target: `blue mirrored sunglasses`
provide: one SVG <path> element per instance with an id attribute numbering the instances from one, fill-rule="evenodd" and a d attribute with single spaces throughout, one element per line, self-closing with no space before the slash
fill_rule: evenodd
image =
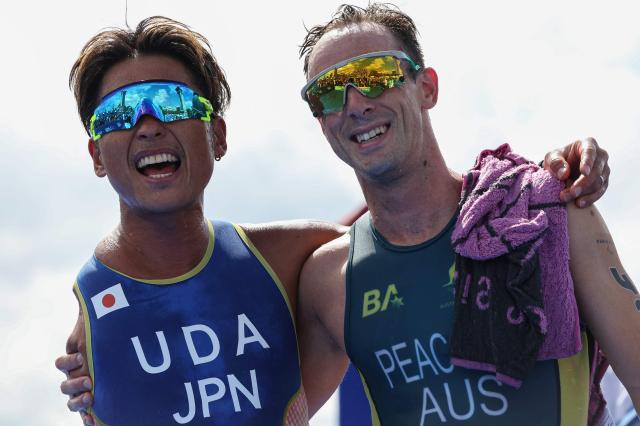
<path id="1" fill-rule="evenodd" d="M 133 128 L 143 115 L 149 115 L 165 123 L 181 120 L 192 119 L 197 119 L 210 122 L 213 108 L 209 100 L 199 95 L 185 84 L 179 82 L 163 80 L 153 80 L 133 83 L 119 88 L 104 96 L 95 110 L 90 122 L 90 134 L 94 141 L 98 140 L 104 135 L 114 131 L 125 130 Z"/>

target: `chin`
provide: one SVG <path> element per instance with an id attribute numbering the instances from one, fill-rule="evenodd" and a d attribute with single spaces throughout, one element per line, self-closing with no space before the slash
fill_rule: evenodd
<path id="1" fill-rule="evenodd" d="M 166 199 L 160 200 L 157 199 L 153 200 L 138 200 L 135 204 L 135 206 L 130 206 L 131 210 L 142 216 L 174 214 L 190 210 L 198 205 L 198 200 L 192 200 Z"/>
<path id="2" fill-rule="evenodd" d="M 360 173 L 367 180 L 381 184 L 387 184 L 391 183 L 395 181 L 400 177 L 401 173 L 401 169 L 392 164 L 388 162 L 382 162 L 378 164 L 371 165 Z"/>

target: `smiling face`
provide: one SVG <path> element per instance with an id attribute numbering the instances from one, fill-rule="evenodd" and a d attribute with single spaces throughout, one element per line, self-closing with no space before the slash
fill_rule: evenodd
<path id="1" fill-rule="evenodd" d="M 425 160 L 426 148 L 424 141 L 425 132 L 430 132 L 430 124 L 426 110 L 434 106 L 437 99 L 437 83 L 435 73 L 430 69 L 419 71 L 415 79 L 410 75 L 408 65 L 403 63 L 406 78 L 403 86 L 387 89 L 377 98 L 368 98 L 352 87 L 348 88 L 345 105 L 342 111 L 327 114 L 319 119 L 324 134 L 338 157 L 354 168 L 358 177 L 366 180 L 387 181 L 396 179 L 400 173 L 405 173 L 410 163 L 420 164 Z M 330 30 L 318 41 L 309 60 L 309 77 L 313 77 L 323 70 L 341 61 L 366 53 L 390 50 L 403 50 L 401 43 L 385 28 L 376 24 L 364 23 Z"/>
<path id="2" fill-rule="evenodd" d="M 101 177 L 107 176 L 111 184 L 120 197 L 122 207 L 142 212 L 168 213 L 202 203 L 203 192 L 213 172 L 214 156 L 222 156 L 226 150 L 225 124 L 222 118 L 216 117 L 209 122 L 193 119 L 163 123 L 150 116 L 143 116 L 132 129 L 111 132 L 104 135 L 97 143 L 89 141 L 96 174 Z M 100 86 L 98 99 L 116 89 L 131 83 L 148 80 L 171 80 L 186 84 L 197 92 L 202 90 L 196 86 L 190 73 L 182 63 L 167 56 L 155 55 L 143 55 L 117 63 L 106 72 Z"/>

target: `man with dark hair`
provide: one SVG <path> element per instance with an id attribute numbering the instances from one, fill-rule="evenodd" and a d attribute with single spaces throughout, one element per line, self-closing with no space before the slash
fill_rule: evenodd
<path id="1" fill-rule="evenodd" d="M 97 246 L 94 255 L 82 269 L 73 288 L 80 305 L 78 321 L 66 348 L 69 355 L 58 358 L 56 366 L 69 374 L 61 390 L 72 397 L 68 406 L 74 410 L 90 408 L 92 416 L 83 413 L 85 423 L 130 424 L 206 424 L 213 415 L 221 424 L 304 424 L 307 420 L 292 317 L 296 313 L 298 278 L 303 262 L 317 247 L 342 234 L 343 228 L 313 221 L 239 226 L 203 218 L 203 192 L 213 172 L 214 161 L 223 157 L 227 148 L 225 123 L 222 115 L 231 93 L 205 39 L 182 24 L 160 16 L 143 20 L 135 30 L 109 29 L 87 42 L 71 72 L 70 82 L 77 100 L 80 117 L 90 137 L 88 146 L 97 177 L 107 176 L 120 198 L 121 219 L 118 227 Z M 574 168 L 590 165 L 605 178 L 579 181 L 573 189 L 585 185 L 601 195 L 608 175 L 605 151 L 597 155 L 594 140 L 569 145 L 563 152 Z M 304 386 L 316 395 L 321 382 L 310 382 Z"/>
<path id="2" fill-rule="evenodd" d="M 135 57 L 139 55 L 165 54 L 179 60 L 188 68 L 198 87 L 203 89 L 202 95 L 211 102 L 213 109 L 221 116 L 229 105 L 231 93 L 223 71 L 213 56 L 208 41 L 200 34 L 189 29 L 186 25 L 168 18 L 156 16 L 142 20 L 134 30 L 115 28 L 97 34 L 86 44 L 81 54 L 72 67 L 69 79 L 69 83 L 77 102 L 78 112 L 85 129 L 90 130 L 92 116 L 99 100 L 98 93 L 102 79 L 109 68 L 122 60 Z"/>
<path id="3" fill-rule="evenodd" d="M 316 250 L 306 263 L 301 276 L 298 316 L 303 382 L 316 385 L 306 391 L 311 415 L 319 408 L 339 383 L 349 358 L 359 372 L 370 403 L 373 424 L 414 425 L 449 423 L 483 425 L 564 425 L 607 424 L 606 411 L 597 386 L 605 361 L 599 350 L 599 343 L 638 408 L 640 404 L 640 302 L 621 264 L 604 221 L 594 207 L 582 210 L 560 203 L 558 180 L 511 151 L 507 144 L 481 153 L 474 168 L 463 176 L 449 170 L 442 156 L 428 114 L 438 101 L 438 75 L 424 64 L 413 20 L 393 6 L 372 3 L 365 8 L 342 5 L 329 23 L 311 28 L 301 47 L 307 83 L 301 92 L 336 155 L 354 169 L 369 209 L 345 235 Z"/>
<path id="4" fill-rule="evenodd" d="M 92 418 L 98 424 L 126 425 L 141 424 L 209 424 L 212 416 L 224 424 L 244 425 L 267 424 L 303 425 L 308 421 L 300 374 L 294 323 L 298 274 L 305 258 L 320 244 L 340 235 L 338 226 L 314 222 L 297 222 L 242 226 L 206 219 L 203 215 L 203 192 L 212 174 L 215 161 L 226 155 L 226 127 L 222 115 L 230 97 L 229 87 L 204 38 L 181 23 L 160 16 L 143 20 L 135 30 L 110 29 L 100 33 L 87 43 L 73 67 L 70 79 L 83 123 L 90 137 L 88 146 L 97 177 L 107 177 L 120 198 L 120 224 L 100 242 L 78 276 L 73 288 L 80 305 L 78 320 L 66 350 L 82 353 L 93 384 Z M 65 387 L 80 384 L 70 380 Z M 57 361 L 66 369 L 64 360 Z"/>

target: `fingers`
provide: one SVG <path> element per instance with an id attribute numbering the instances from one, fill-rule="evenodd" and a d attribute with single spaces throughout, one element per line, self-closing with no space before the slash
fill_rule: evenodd
<path id="1" fill-rule="evenodd" d="M 598 175 L 597 179 L 594 178 L 594 182 L 590 184 L 586 184 L 585 195 L 576 199 L 576 206 L 582 208 L 590 206 L 602 197 L 608 188 L 610 171 L 608 165 L 606 165 L 602 173 Z M 591 173 L 595 176 L 597 174 Z"/>
<path id="2" fill-rule="evenodd" d="M 589 176 L 593 168 L 597 158 L 600 158 L 603 153 L 608 156 L 605 150 L 599 149 L 597 142 L 593 138 L 589 137 L 583 140 L 580 140 L 574 143 L 580 154 L 580 165 L 579 169 L 581 174 L 585 176 Z"/>
<path id="3" fill-rule="evenodd" d="M 87 376 L 86 367 L 81 353 L 73 353 L 58 357 L 55 361 L 55 367 L 67 375 L 67 380 L 63 381 L 60 386 L 61 392 L 70 397 L 67 404 L 69 410 L 75 412 L 79 411 L 84 425 L 93 426 L 94 424 L 93 417 L 84 411 L 91 406 L 93 402 L 93 398 L 90 392 L 92 388 L 91 378 Z"/>
<path id="4" fill-rule="evenodd" d="M 85 392 L 73 397 L 68 400 L 67 405 L 69 410 L 75 412 L 82 410 L 85 410 L 91 406 L 93 401 L 93 398 L 90 392 Z"/>
<path id="5" fill-rule="evenodd" d="M 549 171 L 560 180 L 566 180 L 569 176 L 569 172 L 570 170 L 567 161 L 564 159 L 569 156 L 565 151 L 567 147 L 565 147 L 565 150 L 555 150 L 550 152 L 546 154 L 544 161 L 544 169 Z"/>
<path id="6" fill-rule="evenodd" d="M 80 414 L 83 421 L 83 424 L 86 426 L 94 426 L 94 424 L 93 417 L 89 414 L 83 411 L 81 411 Z"/>
<path id="7" fill-rule="evenodd" d="M 592 174 L 604 177 L 604 180 L 608 182 L 610 171 L 608 164 L 609 155 L 607 151 L 602 148 L 598 147 L 596 156 L 597 157 L 593 165 Z M 594 176 L 594 179 L 599 180 L 601 179 L 598 177 Z"/>
<path id="8" fill-rule="evenodd" d="M 555 150 L 548 153 L 545 158 L 545 168 L 561 180 L 567 180 L 566 189 L 561 192 L 560 197 L 564 202 L 576 201 L 577 207 L 588 207 L 603 196 L 608 187 L 610 171 L 608 164 L 609 154 L 599 146 L 595 139 L 589 137 L 583 140 L 578 140 L 562 149 Z M 569 181 L 575 179 L 574 183 Z"/>
<path id="9" fill-rule="evenodd" d="M 84 376 L 77 378 L 71 378 L 66 380 L 61 383 L 60 388 L 62 393 L 69 396 L 74 396 L 81 393 L 92 390 L 91 382 L 91 378 Z"/>
<path id="10" fill-rule="evenodd" d="M 601 198 L 608 188 L 610 171 L 609 166 L 605 165 L 602 171 L 594 169 L 592 173 L 588 176 L 581 175 L 575 182 L 568 181 L 566 188 L 560 194 L 560 198 L 563 202 L 567 203 L 575 200 L 576 206 L 580 208 L 588 207 Z"/>
<path id="11" fill-rule="evenodd" d="M 83 356 L 79 353 L 73 353 L 58 357 L 55 361 L 56 368 L 65 374 L 69 375 L 69 372 L 83 366 Z"/>
<path id="12" fill-rule="evenodd" d="M 592 138 L 587 138 L 581 145 L 581 165 L 580 169 L 583 174 L 576 181 L 573 186 L 577 188 L 570 188 L 576 200 L 576 205 L 580 208 L 587 207 L 591 205 L 602 197 L 606 191 L 609 183 L 610 169 L 608 165 L 608 155 L 607 151 L 599 147 L 596 141 Z"/>
<path id="13" fill-rule="evenodd" d="M 589 176 L 594 168 L 607 163 L 608 159 L 608 153 L 603 149 L 599 147 L 595 139 L 589 137 L 582 140 L 578 140 L 560 149 L 553 150 L 545 155 L 544 168 L 549 171 L 560 180 L 567 180 L 570 176 L 575 179 L 581 174 L 585 176 Z"/>
<path id="14" fill-rule="evenodd" d="M 585 193 L 585 184 L 588 178 L 582 175 L 574 181 L 571 178 L 567 181 L 565 189 L 561 191 L 560 196 L 561 200 L 566 203 L 576 200 L 580 196 Z"/>

